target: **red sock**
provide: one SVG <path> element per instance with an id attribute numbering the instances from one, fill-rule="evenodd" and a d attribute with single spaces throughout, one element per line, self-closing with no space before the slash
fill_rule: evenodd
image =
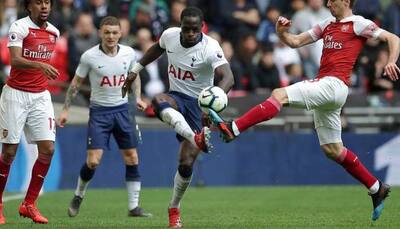
<path id="1" fill-rule="evenodd" d="M 29 205 L 30 205 L 34 204 L 38 196 L 43 184 L 45 178 L 49 169 L 52 155 L 46 154 L 40 154 L 40 152 L 38 158 L 36 161 L 33 167 L 32 172 L 32 176 L 28 190 L 24 202 Z"/>
<path id="2" fill-rule="evenodd" d="M 345 148 L 339 158 L 337 158 L 337 162 L 343 166 L 346 170 L 349 173 L 355 178 L 363 184 L 369 189 L 377 180 L 374 176 L 370 174 L 370 173 L 359 160 L 357 156 L 351 151 Z"/>
<path id="3" fill-rule="evenodd" d="M 238 128 L 239 131 L 242 132 L 248 128 L 258 123 L 271 119 L 276 116 L 279 112 L 282 106 L 278 100 L 277 100 L 272 96 L 262 103 L 254 107 L 245 114 L 240 117 L 239 119 L 235 120 L 235 123 Z"/>
<path id="4" fill-rule="evenodd" d="M 0 203 L 2 203 L 2 198 L 3 192 L 5 188 L 7 181 L 10 169 L 11 164 L 13 160 L 11 158 L 11 161 L 6 159 L 3 154 L 0 157 Z"/>

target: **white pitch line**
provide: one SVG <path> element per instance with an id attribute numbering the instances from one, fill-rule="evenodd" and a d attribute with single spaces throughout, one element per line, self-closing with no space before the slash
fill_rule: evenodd
<path id="1" fill-rule="evenodd" d="M 9 201 L 23 199 L 25 196 L 25 194 L 24 194 L 20 193 L 22 194 L 17 194 L 3 197 L 3 202 L 7 202 Z"/>

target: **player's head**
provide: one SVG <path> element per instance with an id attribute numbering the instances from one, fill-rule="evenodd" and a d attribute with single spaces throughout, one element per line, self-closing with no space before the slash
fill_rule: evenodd
<path id="1" fill-rule="evenodd" d="M 101 39 L 102 45 L 110 49 L 118 45 L 118 42 L 121 37 L 121 28 L 119 19 L 115 17 L 111 16 L 107 16 L 102 19 L 100 23 L 100 27 L 99 34 Z"/>
<path id="2" fill-rule="evenodd" d="M 50 13 L 51 8 L 53 4 L 53 0 L 25 0 L 23 1 L 25 10 L 27 11 L 31 18 L 37 22 L 43 21 L 47 21 L 48 18 Z"/>
<path id="3" fill-rule="evenodd" d="M 327 6 L 330 10 L 331 14 L 335 17 L 342 17 L 346 11 L 351 10 L 356 0 L 328 0 L 327 2 Z"/>
<path id="4" fill-rule="evenodd" d="M 201 38 L 201 32 L 203 21 L 203 15 L 202 11 L 198 8 L 194 7 L 187 7 L 182 11 L 181 16 L 181 38 L 183 42 L 184 43 L 190 46 L 196 44 Z"/>

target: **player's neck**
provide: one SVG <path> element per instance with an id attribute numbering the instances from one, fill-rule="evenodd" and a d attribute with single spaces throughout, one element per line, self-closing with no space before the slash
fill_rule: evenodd
<path id="1" fill-rule="evenodd" d="M 35 24 L 40 28 L 46 28 L 47 26 L 47 22 L 42 20 L 38 18 L 35 18 L 37 19 L 31 17 L 30 15 L 29 17 L 34 24 Z"/>
<path id="2" fill-rule="evenodd" d="M 338 22 L 344 19 L 345 18 L 352 16 L 353 14 L 352 10 L 351 9 L 349 10 L 343 11 L 345 12 L 341 15 L 337 17 L 336 18 L 336 19 Z"/>
<path id="3" fill-rule="evenodd" d="M 109 48 L 106 46 L 102 44 L 100 44 L 100 46 L 99 46 L 101 51 L 105 53 L 106 55 L 111 56 L 116 56 L 118 53 L 119 49 L 119 45 L 117 45 L 111 48 Z"/>
<path id="4" fill-rule="evenodd" d="M 181 45 L 185 48 L 189 48 L 194 46 L 198 44 L 202 39 L 203 35 L 201 32 L 199 36 L 197 39 L 194 43 L 191 44 L 184 41 L 182 37 L 182 35 L 180 35 L 180 41 Z"/>

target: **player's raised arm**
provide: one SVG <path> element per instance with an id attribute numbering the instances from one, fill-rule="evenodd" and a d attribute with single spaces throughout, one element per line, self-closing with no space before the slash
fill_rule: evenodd
<path id="1" fill-rule="evenodd" d="M 58 123 L 60 127 L 64 127 L 65 123 L 67 122 L 68 116 L 68 111 L 70 106 L 73 99 L 77 94 L 78 93 L 84 79 L 82 77 L 75 75 L 67 91 L 65 99 L 64 104 L 62 111 L 58 120 Z"/>
<path id="2" fill-rule="evenodd" d="M 139 72 L 148 64 L 152 62 L 161 56 L 165 51 L 159 44 L 158 42 L 154 44 L 145 52 L 145 54 L 144 55 L 139 62 L 134 65 L 130 71 L 127 78 L 122 87 L 122 97 L 125 97 L 127 93 L 131 93 L 132 91 L 131 86 L 132 84 L 135 80 Z"/>
<path id="3" fill-rule="evenodd" d="M 276 31 L 281 41 L 287 45 L 292 48 L 297 48 L 315 42 L 312 38 L 310 34 L 308 32 L 304 32 L 297 35 L 288 32 L 289 28 L 290 28 L 291 22 L 290 20 L 284 17 L 280 16 L 277 21 L 276 24 Z"/>
<path id="4" fill-rule="evenodd" d="M 42 62 L 29 60 L 23 57 L 22 54 L 22 48 L 17 46 L 11 46 L 9 47 L 11 59 L 11 67 L 20 69 L 29 68 L 39 69 L 46 75 L 48 79 L 56 79 L 59 75 L 59 74 L 58 70 L 49 64 Z"/>
<path id="5" fill-rule="evenodd" d="M 234 78 L 229 64 L 224 64 L 220 66 L 218 66 L 215 70 L 215 77 L 219 78 L 221 79 L 218 84 L 217 86 L 218 86 L 223 89 L 227 94 L 232 87 L 233 87 L 234 83 Z"/>
<path id="6" fill-rule="evenodd" d="M 382 41 L 387 42 L 389 50 L 389 59 L 384 69 L 384 75 L 387 75 L 391 80 L 395 81 L 399 79 L 400 75 L 400 70 L 396 63 L 399 57 L 400 47 L 399 49 L 400 41 L 399 37 L 394 34 L 387 31 L 383 30 L 378 37 L 378 39 Z"/>

